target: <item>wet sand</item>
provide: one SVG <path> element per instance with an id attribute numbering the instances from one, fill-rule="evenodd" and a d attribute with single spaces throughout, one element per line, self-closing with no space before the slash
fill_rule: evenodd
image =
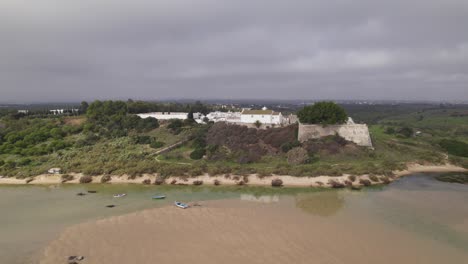
<path id="1" fill-rule="evenodd" d="M 46 247 L 42 254 L 40 263 L 47 264 L 65 263 L 68 255 L 82 255 L 87 258 L 81 263 L 91 264 L 122 263 L 201 263 L 205 264 L 216 263 L 230 264 L 245 263 L 379 263 L 387 264 L 402 263 L 461 263 L 468 258 L 467 250 L 450 247 L 431 239 L 423 239 L 403 230 L 374 221 L 366 217 L 356 217 L 340 216 L 331 218 L 307 213 L 300 209 L 289 206 L 281 207 L 266 204 L 241 201 L 227 200 L 204 202 L 202 206 L 183 210 L 172 206 L 146 210 L 135 213 L 84 223 L 67 228 L 60 236 Z"/>

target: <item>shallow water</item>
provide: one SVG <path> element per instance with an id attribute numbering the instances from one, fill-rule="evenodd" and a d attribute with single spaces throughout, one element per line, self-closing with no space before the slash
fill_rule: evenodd
<path id="1" fill-rule="evenodd" d="M 468 254 L 468 186 L 441 182 L 434 180 L 432 175 L 419 174 L 403 178 L 389 186 L 370 188 L 360 191 L 338 190 L 321 190 L 306 188 L 289 188 L 277 189 L 261 187 L 203 187 L 181 186 L 106 185 L 66 185 L 57 187 L 41 186 L 0 186 L 0 263 L 33 263 L 37 252 L 59 233 L 64 227 L 85 221 L 123 214 L 148 208 L 164 206 L 176 200 L 188 202 L 227 199 L 231 200 L 235 199 L 273 205 L 280 210 L 293 209 L 322 218 L 332 224 L 341 225 L 354 222 L 371 224 L 375 223 L 384 228 L 397 229 L 423 241 L 433 241 L 439 249 L 452 249 Z M 150 200 L 153 194 L 167 194 L 166 200 Z M 86 192 L 86 190 L 97 190 L 97 194 L 88 194 L 84 196 L 76 196 L 77 192 Z M 111 194 L 124 192 L 128 194 L 125 198 L 113 198 Z M 116 208 L 105 208 L 110 204 L 115 204 Z M 437 250 L 427 253 L 440 254 Z"/>

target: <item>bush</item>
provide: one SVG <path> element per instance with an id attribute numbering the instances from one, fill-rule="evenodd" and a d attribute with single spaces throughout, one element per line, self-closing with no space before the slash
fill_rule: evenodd
<path id="1" fill-rule="evenodd" d="M 300 147 L 298 147 L 291 149 L 287 154 L 287 159 L 289 164 L 294 165 L 304 164 L 308 162 L 309 158 L 308 154 L 306 150 Z"/>
<path id="2" fill-rule="evenodd" d="M 175 180 L 174 178 L 170 183 L 171 185 L 175 185 L 177 182 L 176 178 Z"/>
<path id="3" fill-rule="evenodd" d="M 100 183 L 106 183 L 110 181 L 111 181 L 111 176 L 109 175 L 105 175 L 103 176 L 102 176 L 100 181 L 102 182 Z"/>
<path id="4" fill-rule="evenodd" d="M 468 144 L 464 142 L 459 141 L 455 140 L 445 139 L 440 141 L 439 145 L 449 153 L 449 154 L 462 157 L 468 157 Z"/>
<path id="5" fill-rule="evenodd" d="M 275 178 L 277 179 L 273 179 L 271 183 L 272 187 L 279 187 L 283 186 L 283 181 L 281 179 Z"/>
<path id="6" fill-rule="evenodd" d="M 79 180 L 80 183 L 83 184 L 91 183 L 93 179 L 92 180 L 92 176 L 82 176 Z"/>
<path id="7" fill-rule="evenodd" d="M 72 181 L 74 178 L 74 176 L 67 174 L 63 174 L 61 177 L 62 182 Z"/>
<path id="8" fill-rule="evenodd" d="M 371 181 L 375 182 L 379 182 L 379 181 L 378 177 L 374 175 L 370 175 L 369 178 Z"/>
<path id="9" fill-rule="evenodd" d="M 348 175 L 348 180 L 352 182 L 354 182 L 356 180 L 356 176 L 352 175 L 350 175 L 349 177 Z"/>
<path id="10" fill-rule="evenodd" d="M 390 181 L 389 177 L 385 176 L 381 177 L 380 179 L 384 184 L 388 184 L 392 182 Z"/>
<path id="11" fill-rule="evenodd" d="M 159 177 L 159 175 L 156 179 L 154 184 L 157 185 L 161 185 L 165 183 L 165 179 L 163 177 Z"/>
<path id="12" fill-rule="evenodd" d="M 402 127 L 402 128 L 398 130 L 398 134 L 406 138 L 408 138 L 412 136 L 414 132 L 412 128 L 408 127 Z"/>
<path id="13" fill-rule="evenodd" d="M 302 109 L 298 111 L 297 115 L 301 123 L 316 124 L 328 125 L 335 124 L 340 124 L 345 123 L 347 119 L 347 115 L 344 109 L 340 106 L 333 102 L 318 102 L 313 105 L 307 106 Z"/>
<path id="14" fill-rule="evenodd" d="M 149 179 L 144 179 L 142 182 L 142 184 L 147 185 L 151 184 L 151 180 Z"/>
<path id="15" fill-rule="evenodd" d="M 153 141 L 150 143 L 150 147 L 155 148 L 155 149 L 163 147 L 165 145 L 164 142 L 158 141 Z"/>
<path id="16" fill-rule="evenodd" d="M 203 184 L 203 181 L 201 180 L 195 180 L 197 181 L 193 181 L 193 185 L 194 185 L 198 186 Z"/>
<path id="17" fill-rule="evenodd" d="M 338 181 L 333 180 L 329 180 L 329 182 L 328 182 L 331 186 L 333 188 L 344 188 L 345 186 L 346 185 Z"/>
<path id="18" fill-rule="evenodd" d="M 371 186 L 372 184 L 370 180 L 365 179 L 361 179 L 360 178 L 359 183 L 365 186 Z"/>
<path id="19" fill-rule="evenodd" d="M 221 182 L 217 179 L 214 180 L 214 185 L 217 186 L 221 184 Z"/>
<path id="20" fill-rule="evenodd" d="M 206 152 L 205 149 L 201 148 L 199 148 L 195 149 L 190 155 L 190 158 L 194 160 L 197 160 L 202 159 Z"/>

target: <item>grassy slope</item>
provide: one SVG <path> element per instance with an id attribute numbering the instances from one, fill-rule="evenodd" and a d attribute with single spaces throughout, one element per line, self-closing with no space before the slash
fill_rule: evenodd
<path id="1" fill-rule="evenodd" d="M 354 112 L 355 120 L 365 119 L 374 120 L 369 127 L 375 149 L 374 151 L 364 150 L 333 155 L 324 154 L 313 158 L 313 162 L 305 165 L 293 166 L 288 165 L 285 154 L 264 157 L 260 162 L 249 164 L 240 164 L 232 160 L 218 162 L 190 160 L 189 155 L 193 149 L 190 142 L 163 155 L 159 156 L 157 161 L 154 154 L 157 150 L 145 145 L 134 144 L 129 137 L 113 139 L 101 139 L 96 145 L 79 148 L 70 148 L 39 157 L 29 157 L 33 160 L 29 165 L 17 167 L 8 174 L 23 177 L 44 173 L 49 167 L 60 167 L 69 172 L 83 172 L 91 175 L 104 173 L 137 175 L 142 173 L 159 172 L 165 175 L 175 175 L 187 172 L 191 175 L 196 175 L 203 171 L 207 171 L 212 174 L 227 173 L 246 174 L 252 172 L 257 172 L 264 175 L 274 174 L 287 174 L 299 176 L 314 175 L 338 175 L 342 173 L 360 174 L 365 173 L 386 173 L 393 169 L 399 168 L 406 162 L 413 161 L 437 163 L 444 160 L 443 150 L 438 147 L 437 142 L 443 138 L 453 138 L 468 142 L 468 116 L 453 116 L 454 112 L 466 112 L 468 107 L 457 109 L 431 109 L 417 110 L 413 107 L 406 109 L 387 107 L 361 111 L 363 117 L 359 117 L 359 111 Z M 162 142 L 167 146 L 185 139 L 191 132 L 189 128 L 178 135 L 173 135 L 165 126 L 143 134 L 151 136 Z M 422 136 L 407 138 L 403 138 L 383 133 L 388 126 L 400 127 L 407 126 L 423 132 Z M 11 155 L 0 155 L 1 160 L 18 160 L 23 157 Z M 74 141 L 83 135 L 73 135 L 64 139 Z M 456 158 L 460 164 L 468 164 L 467 159 L 461 158 Z M 79 125 L 84 121 L 79 118 L 69 122 Z M 398 109 L 393 113 L 389 113 L 387 109 Z"/>

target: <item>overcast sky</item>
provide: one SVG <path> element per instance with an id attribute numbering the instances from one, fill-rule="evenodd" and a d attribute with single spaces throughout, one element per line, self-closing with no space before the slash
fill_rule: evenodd
<path id="1" fill-rule="evenodd" d="M 388 1 L 364 0 L 89 0 L 0 0 L 0 102 L 78 101 L 84 99 L 128 99 L 206 98 L 328 99 L 410 99 L 433 100 L 468 100 L 468 0 L 394 0 Z"/>

